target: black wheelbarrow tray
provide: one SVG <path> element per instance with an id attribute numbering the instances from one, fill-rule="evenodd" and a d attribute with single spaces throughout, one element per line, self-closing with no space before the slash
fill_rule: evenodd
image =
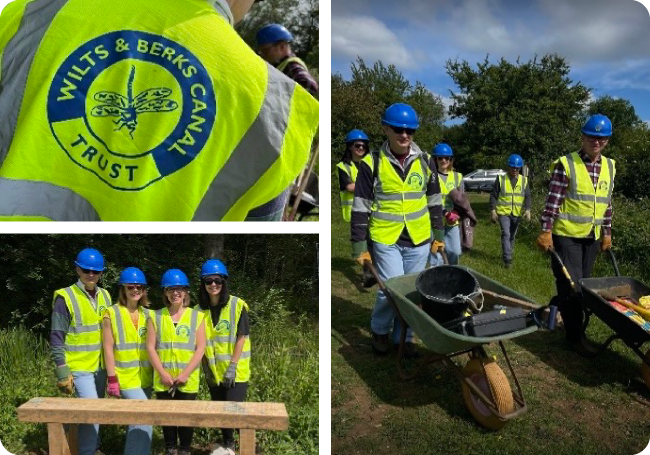
<path id="1" fill-rule="evenodd" d="M 494 430 L 502 428 L 510 419 L 525 412 L 527 408 L 520 385 L 506 352 L 503 341 L 532 333 L 539 328 L 533 322 L 524 329 L 492 337 L 476 337 L 463 335 L 446 329 L 421 309 L 422 297 L 416 289 L 415 282 L 418 274 L 411 274 L 389 279 L 385 284 L 378 280 L 379 284 L 395 307 L 402 323 L 402 328 L 397 363 L 399 374 L 404 379 L 413 378 L 423 366 L 433 362 L 443 362 L 460 380 L 465 403 L 473 417 L 484 427 Z M 406 331 L 406 325 L 410 326 L 430 352 L 420 364 L 408 374 L 404 365 L 404 351 Z M 535 302 L 478 272 L 465 267 L 461 267 L 474 275 L 478 281 L 481 288 L 514 300 L 521 300 L 528 303 L 534 308 L 541 307 Z M 498 343 L 516 388 L 516 392 L 512 392 L 508 379 L 493 357 L 489 356 L 483 346 L 492 343 Z M 470 359 L 462 369 L 451 358 L 468 353 Z M 489 298 L 485 295 L 485 303 L 489 305 Z"/>
<path id="2" fill-rule="evenodd" d="M 616 262 L 611 251 L 610 256 L 617 276 L 611 277 L 587 278 L 579 280 L 582 288 L 586 318 L 583 327 L 584 331 L 588 325 L 590 316 L 595 315 L 615 332 L 603 343 L 598 348 L 599 353 L 606 349 L 615 340 L 620 339 L 640 357 L 642 361 L 641 369 L 642 377 L 646 385 L 650 389 L 650 349 L 644 354 L 641 350 L 642 345 L 650 340 L 650 322 L 632 310 L 623 310 L 610 302 L 602 295 L 627 299 L 638 302 L 640 297 L 650 295 L 650 288 L 643 283 L 633 278 L 625 276 L 620 276 Z"/>

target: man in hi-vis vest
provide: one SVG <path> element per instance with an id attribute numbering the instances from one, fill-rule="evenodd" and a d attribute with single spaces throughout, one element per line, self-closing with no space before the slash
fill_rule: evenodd
<path id="1" fill-rule="evenodd" d="M 68 395 L 75 393 L 79 398 L 104 398 L 107 377 L 102 354 L 102 340 L 101 323 L 105 310 L 113 304 L 107 291 L 97 285 L 104 269 L 104 258 L 100 252 L 92 248 L 86 248 L 78 253 L 75 262 L 76 273 L 79 278 L 75 284 L 55 291 L 50 336 L 51 349 L 56 368 L 57 385 L 60 391 Z M 78 455 L 93 455 L 98 447 L 98 433 L 99 425 L 81 424 L 78 430 Z"/>
<path id="2" fill-rule="evenodd" d="M 356 180 L 351 219 L 351 238 L 354 256 L 359 264 L 363 265 L 365 260 L 371 260 L 383 282 L 392 277 L 423 271 L 430 253 L 436 253 L 444 247 L 444 234 L 442 220 L 442 198 L 436 169 L 424 153 L 413 141 L 413 136 L 419 125 L 418 115 L 411 106 L 397 102 L 387 108 L 382 118 L 383 130 L 388 139 L 379 150 L 366 155 L 361 162 Z M 371 318 L 372 348 L 381 355 L 389 351 L 389 334 L 392 328 L 394 345 L 399 343 L 400 321 L 384 293 L 379 289 Z M 409 327 L 406 337 L 406 356 L 414 356 L 413 334 Z M 435 237 L 432 243 L 432 231 Z"/>
<path id="3" fill-rule="evenodd" d="M 496 177 L 490 197 L 491 219 L 493 223 L 499 223 L 501 231 L 502 255 L 505 267 L 509 268 L 512 262 L 513 246 L 519 223 L 522 216 L 529 222 L 531 218 L 530 210 L 531 202 L 531 197 L 528 178 L 521 175 L 521 170 L 524 164 L 521 156 L 517 154 L 511 154 L 507 161 L 508 169 L 507 173 Z"/>
<path id="4" fill-rule="evenodd" d="M 590 276 L 599 250 L 605 251 L 611 248 L 612 242 L 611 237 L 612 213 L 611 200 L 615 175 L 615 161 L 601 155 L 612 133 L 612 123 L 605 115 L 597 114 L 590 117 L 582 128 L 582 146 L 580 151 L 563 156 L 554 162 L 545 207 L 541 217 L 542 231 L 537 240 L 538 246 L 545 251 L 554 249 L 563 261 L 577 288 L 574 297 L 570 284 L 556 261 L 552 261 L 553 270 L 556 280 L 557 294 L 556 301 L 564 322 L 567 340 L 573 349 L 581 355 L 589 355 L 595 352 L 585 338 L 582 329 L 584 314 L 579 280 Z"/>
<path id="5" fill-rule="evenodd" d="M 237 34 L 232 26 L 249 10 L 253 0 L 164 0 L 153 2 L 142 0 L 16 0 L 3 8 L 0 24 L 0 220 L 114 221 L 238 221 L 246 219 L 250 211 L 282 196 L 306 164 L 318 121 L 318 102 L 301 87 L 262 60 Z M 256 213 L 255 219 L 280 219 L 280 213 Z"/>

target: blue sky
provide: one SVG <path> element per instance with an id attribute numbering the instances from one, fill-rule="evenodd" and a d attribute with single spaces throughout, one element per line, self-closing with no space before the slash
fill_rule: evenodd
<path id="1" fill-rule="evenodd" d="M 526 62 L 536 54 L 556 53 L 566 58 L 571 68 L 570 78 L 592 89 L 593 98 L 608 95 L 629 100 L 642 120 L 650 122 L 650 15 L 643 5 L 633 0 L 543 0 L 523 1 L 501 0 L 359 0 L 332 0 L 332 73 L 340 73 L 347 79 L 350 75 L 350 63 L 360 56 L 368 65 L 380 59 L 385 64 L 394 63 L 411 82 L 420 81 L 448 104 L 450 89 L 458 93 L 458 88 L 444 70 L 445 62 L 450 59 L 466 60 L 474 66 L 488 54 L 493 62 L 502 57 L 513 62 L 518 58 Z"/>

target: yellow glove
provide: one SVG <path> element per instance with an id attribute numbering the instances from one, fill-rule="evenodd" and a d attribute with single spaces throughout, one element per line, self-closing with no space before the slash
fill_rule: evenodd
<path id="1" fill-rule="evenodd" d="M 366 251 L 362 253 L 356 258 L 356 261 L 359 265 L 363 267 L 364 265 L 365 260 L 367 260 L 372 263 L 372 260 L 370 255 L 368 251 Z"/>
<path id="2" fill-rule="evenodd" d="M 68 366 L 67 365 L 63 365 L 56 368 L 55 373 L 57 377 L 57 386 L 60 391 L 65 394 L 72 395 L 74 392 L 74 382 L 73 377 Z"/>
<path id="3" fill-rule="evenodd" d="M 496 210 L 492 210 L 491 213 L 491 222 L 495 224 L 498 222 L 498 216 Z"/>
<path id="4" fill-rule="evenodd" d="M 435 240 L 434 240 L 431 245 L 431 253 L 435 254 L 442 251 L 444 249 L 445 245 L 445 243 L 441 241 Z"/>
<path id="5" fill-rule="evenodd" d="M 531 220 L 531 215 L 530 210 L 526 210 L 524 213 L 524 217 L 527 222 L 530 222 Z"/>
<path id="6" fill-rule="evenodd" d="M 548 232 L 541 232 L 537 239 L 537 244 L 540 249 L 545 252 L 549 250 L 553 250 L 554 248 L 553 247 L 552 234 L 549 230 Z"/>
<path id="7" fill-rule="evenodd" d="M 608 250 L 611 249 L 612 245 L 612 243 L 611 236 L 604 236 L 602 237 L 601 246 L 601 251 L 603 251 L 603 252 Z"/>

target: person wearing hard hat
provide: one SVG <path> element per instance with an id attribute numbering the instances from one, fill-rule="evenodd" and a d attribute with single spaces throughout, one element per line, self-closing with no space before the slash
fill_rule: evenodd
<path id="1" fill-rule="evenodd" d="M 57 386 L 62 393 L 69 395 L 75 394 L 78 398 L 103 398 L 106 386 L 106 373 L 102 351 L 102 317 L 106 309 L 112 305 L 109 293 L 98 285 L 104 269 L 104 258 L 98 250 L 91 248 L 85 248 L 78 253 L 74 263 L 78 281 L 73 285 L 54 291 L 54 297 L 50 339 L 52 354 L 56 367 Z M 80 424 L 78 431 L 78 454 L 83 455 L 93 455 L 98 448 L 99 444 L 98 432 L 100 425 Z"/>
<path id="2" fill-rule="evenodd" d="M 257 32 L 256 39 L 259 55 L 265 60 L 306 89 L 311 94 L 316 98 L 318 95 L 318 84 L 309 72 L 306 64 L 293 53 L 291 46 L 293 40 L 293 36 L 283 25 L 277 24 L 270 24 L 263 27 Z"/>
<path id="3" fill-rule="evenodd" d="M 516 234 L 522 214 L 526 221 L 530 221 L 531 194 L 527 178 L 521 175 L 521 170 L 524 164 L 522 157 L 517 154 L 511 154 L 507 161 L 508 169 L 506 174 L 496 177 L 490 197 L 491 223 L 499 223 L 501 231 L 502 255 L 504 266 L 510 268 L 512 261 L 513 247 Z"/>
<path id="4" fill-rule="evenodd" d="M 203 312 L 190 308 L 189 282 L 185 273 L 178 269 L 169 269 L 163 275 L 161 281 L 164 308 L 156 311 L 148 318 L 146 339 L 148 355 L 154 370 L 153 387 L 158 400 L 195 400 L 198 394 L 200 378 L 199 367 L 206 348 L 206 338 Z M 162 426 L 166 455 L 190 455 L 194 429 L 190 427 Z"/>
<path id="5" fill-rule="evenodd" d="M 151 397 L 153 374 L 153 370 L 148 358 L 146 343 L 146 326 L 150 311 L 147 308 L 149 304 L 146 287 L 147 283 L 144 273 L 136 267 L 127 267 L 120 273 L 118 303 L 107 308 L 103 318 L 103 343 L 108 379 L 107 392 L 109 396 L 128 399 L 147 399 Z M 148 455 L 151 447 L 152 425 L 129 425 L 127 432 L 124 453 L 128 455 Z"/>
<path id="6" fill-rule="evenodd" d="M 211 399 L 215 401 L 226 401 L 241 402 L 245 401 L 250 373 L 251 348 L 249 334 L 248 304 L 244 300 L 229 293 L 228 284 L 228 272 L 224 263 L 217 259 L 207 259 L 201 267 L 201 285 L 199 293 L 199 303 L 204 315 L 207 343 L 205 354 L 202 361 L 203 371 L 207 381 Z M 222 428 L 223 440 L 213 451 L 211 455 L 235 455 L 234 428 Z"/>
<path id="7" fill-rule="evenodd" d="M 460 214 L 455 210 L 452 200 L 446 196 L 454 189 L 464 193 L 463 175 L 453 169 L 453 164 L 454 154 L 452 149 L 447 143 L 438 143 L 431 152 L 434 158 L 442 196 L 443 220 L 445 236 L 444 235 L 445 250 L 450 265 L 457 265 L 462 251 L 461 245 L 460 222 Z M 444 261 L 440 253 L 432 253 L 429 259 L 430 266 L 442 265 Z"/>
<path id="8" fill-rule="evenodd" d="M 353 254 L 359 264 L 364 265 L 366 261 L 371 261 L 383 281 L 392 277 L 424 270 L 430 252 L 436 253 L 444 247 L 444 234 L 442 220 L 441 194 L 437 173 L 425 154 L 413 141 L 413 136 L 419 125 L 418 115 L 411 106 L 397 102 L 386 109 L 382 118 L 383 130 L 388 138 L 378 151 L 366 155 L 361 162 L 356 182 L 351 218 L 351 240 L 353 244 Z M 389 349 L 389 334 L 392 328 L 393 343 L 399 343 L 400 321 L 383 291 L 379 290 L 371 318 L 372 346 L 377 353 L 386 353 Z M 412 331 L 408 328 L 406 340 L 406 355 L 415 355 Z M 367 244 L 371 244 L 372 258 Z M 435 239 L 432 243 L 432 226 Z"/>
<path id="9" fill-rule="evenodd" d="M 557 261 L 552 261 L 553 272 L 556 280 L 557 294 L 554 298 L 563 319 L 568 343 L 578 354 L 590 356 L 596 351 L 584 337 L 583 324 L 584 314 L 581 289 L 579 283 L 580 279 L 590 277 L 599 250 L 605 251 L 611 248 L 612 210 L 611 201 L 615 175 L 615 161 L 602 155 L 612 133 L 612 123 L 606 115 L 596 114 L 588 118 L 581 130 L 581 150 L 561 157 L 554 162 L 545 207 L 541 215 L 542 231 L 537 239 L 537 245 L 544 251 L 555 250 L 566 267 L 575 285 L 575 293 Z"/>
<path id="10" fill-rule="evenodd" d="M 279 198 L 286 200 L 286 191 L 305 166 L 318 125 L 318 102 L 306 90 L 264 61 L 240 37 L 232 26 L 250 10 L 253 0 L 176 1 L 116 0 L 71 0 L 46 3 L 16 0 L 1 11 L 0 73 L 0 220 L 113 221 L 245 221 L 250 211 Z M 272 204 L 267 212 L 256 212 L 255 219 L 278 219 Z"/>

